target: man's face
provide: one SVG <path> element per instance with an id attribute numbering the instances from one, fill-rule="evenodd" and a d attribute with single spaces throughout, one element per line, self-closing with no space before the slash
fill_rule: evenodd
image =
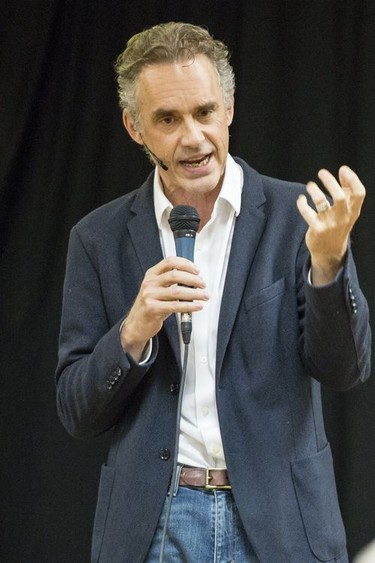
<path id="1" fill-rule="evenodd" d="M 124 123 L 132 138 L 140 144 L 144 144 L 168 166 L 168 172 L 159 168 L 166 195 L 175 196 L 184 192 L 208 193 L 221 185 L 228 151 L 229 137 L 228 129 L 233 117 L 233 101 L 229 107 L 225 107 L 224 100 L 217 73 L 209 59 L 203 55 L 198 55 L 193 62 L 154 65 L 144 68 L 139 77 L 139 100 L 141 131 L 136 131 L 128 115 L 124 113 Z"/>

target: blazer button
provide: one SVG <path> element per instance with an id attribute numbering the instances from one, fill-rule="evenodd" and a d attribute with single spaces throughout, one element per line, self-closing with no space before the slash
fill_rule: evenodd
<path id="1" fill-rule="evenodd" d="M 170 392 L 174 395 L 178 394 L 179 390 L 179 384 L 177 383 L 172 383 L 170 386 Z"/>
<path id="2" fill-rule="evenodd" d="M 109 389 L 110 390 L 122 375 L 122 369 L 119 367 L 117 367 L 112 373 L 108 379 L 107 382 L 107 389 Z"/>
<path id="3" fill-rule="evenodd" d="M 159 458 L 164 461 L 168 460 L 170 457 L 170 450 L 166 448 L 161 448 L 159 452 Z"/>

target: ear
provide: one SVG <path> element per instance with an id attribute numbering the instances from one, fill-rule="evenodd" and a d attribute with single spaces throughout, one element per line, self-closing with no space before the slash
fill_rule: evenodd
<path id="1" fill-rule="evenodd" d="M 123 123 L 128 133 L 133 140 L 137 143 L 143 146 L 143 142 L 141 134 L 139 130 L 137 130 L 129 114 L 125 109 L 122 114 Z"/>
<path id="2" fill-rule="evenodd" d="M 233 120 L 234 114 L 234 96 L 232 96 L 231 99 L 229 106 L 226 108 L 227 124 L 229 126 L 230 126 Z"/>

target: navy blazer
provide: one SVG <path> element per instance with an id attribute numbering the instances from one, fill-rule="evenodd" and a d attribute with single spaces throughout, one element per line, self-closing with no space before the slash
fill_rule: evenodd
<path id="1" fill-rule="evenodd" d="M 347 562 L 345 535 L 337 500 L 331 452 L 324 430 L 319 383 L 343 391 L 366 379 L 370 371 L 370 334 L 367 303 L 360 289 L 350 249 L 344 267 L 333 284 L 317 288 L 307 284 L 308 254 L 305 244 L 306 225 L 296 207 L 296 198 L 306 187 L 261 176 L 240 159 L 236 159 L 244 170 L 244 183 L 241 211 L 236 221 L 219 320 L 217 349 L 216 396 L 225 456 L 234 497 L 249 539 L 261 563 Z M 57 375 L 57 397 L 59 416 L 70 434 L 84 439 L 112 429 L 113 437 L 107 462 L 102 469 L 93 535 L 92 561 L 104 563 L 141 563 L 147 554 L 167 492 L 172 469 L 178 384 L 181 373 L 178 333 L 175 315 L 168 318 L 153 342 L 152 356 L 146 365 L 137 366 L 121 347 L 119 329 L 126 312 L 131 308 L 146 270 L 163 258 L 154 212 L 151 174 L 142 187 L 92 212 L 72 229 L 67 262 Z"/>

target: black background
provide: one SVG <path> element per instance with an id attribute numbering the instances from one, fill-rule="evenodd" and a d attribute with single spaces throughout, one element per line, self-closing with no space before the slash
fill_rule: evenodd
<path id="1" fill-rule="evenodd" d="M 2 0 L 0 8 L 0 161 L 1 325 L 1 487 L 0 560 L 5 562 L 70 563 L 88 561 L 100 465 L 105 459 L 108 436 L 84 443 L 67 436 L 56 416 L 54 382 L 61 299 L 68 234 L 74 223 L 93 208 L 139 186 L 151 168 L 143 153 L 131 142 L 122 126 L 112 64 L 130 36 L 148 26 L 173 19 L 207 26 L 212 34 L 230 47 L 237 80 L 235 119 L 231 129 L 231 153 L 243 157 L 261 173 L 301 182 L 316 178 L 317 169 L 324 166 L 336 173 L 340 164 L 348 163 L 360 174 L 368 193 L 362 215 L 353 232 L 353 249 L 363 289 L 374 312 L 374 280 L 375 136 L 375 1 L 293 1 L 192 1 Z M 340 502 L 347 530 L 351 556 L 375 536 L 375 382 L 371 381 L 343 395 L 324 391 L 327 430 L 333 447 Z"/>

